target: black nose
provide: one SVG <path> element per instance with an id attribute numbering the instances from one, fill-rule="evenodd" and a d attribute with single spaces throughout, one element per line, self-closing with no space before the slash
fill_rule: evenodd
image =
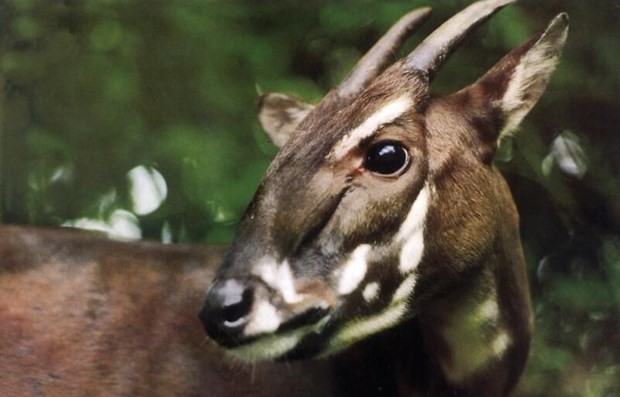
<path id="1" fill-rule="evenodd" d="M 245 282 L 233 279 L 219 281 L 212 285 L 208 292 L 202 311 L 200 313 L 200 318 L 206 331 L 209 336 L 223 346 L 232 347 L 240 344 L 239 337 L 248 320 L 247 317 L 251 311 L 254 299 L 253 288 Z"/>

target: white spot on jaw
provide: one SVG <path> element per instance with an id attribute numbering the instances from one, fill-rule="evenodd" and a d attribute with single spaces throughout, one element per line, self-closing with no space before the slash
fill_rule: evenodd
<path id="1" fill-rule="evenodd" d="M 362 295 L 364 299 L 367 303 L 370 303 L 376 299 L 380 290 L 380 285 L 376 282 L 372 282 L 367 284 L 364 288 L 362 292 Z"/>
<path id="2" fill-rule="evenodd" d="M 399 269 L 403 275 L 415 270 L 422 258 L 424 247 L 424 226 L 426 217 L 430 203 L 430 190 L 427 182 L 420 191 L 409 212 L 405 220 L 401 226 L 396 236 L 397 240 L 403 241 L 403 243 L 400 254 Z"/>
<path id="3" fill-rule="evenodd" d="M 296 291 L 293 276 L 288 261 L 285 260 L 279 264 L 273 258 L 265 257 L 253 268 L 252 273 L 260 278 L 267 285 L 280 293 L 285 302 L 289 304 L 298 303 L 302 298 Z"/>
<path id="4" fill-rule="evenodd" d="M 268 302 L 264 301 L 260 301 L 256 305 L 253 311 L 252 318 L 243 331 L 245 335 L 250 336 L 265 333 L 270 333 L 276 331 L 281 324 L 281 320 L 275 307 Z"/>
<path id="5" fill-rule="evenodd" d="M 338 286 L 338 293 L 341 295 L 347 295 L 354 291 L 363 280 L 366 274 L 368 265 L 367 262 L 367 256 L 370 251 L 371 246 L 367 244 L 362 244 L 355 249 L 351 254 L 348 260 L 339 271 Z"/>
<path id="6" fill-rule="evenodd" d="M 386 104 L 368 118 L 357 127 L 350 131 L 333 149 L 329 156 L 335 160 L 341 159 L 354 148 L 363 140 L 371 136 L 382 126 L 392 122 L 408 110 L 413 104 L 411 97 L 408 95 L 404 95 Z"/>
<path id="7" fill-rule="evenodd" d="M 382 311 L 376 314 L 360 318 L 345 325 L 329 342 L 329 346 L 324 355 L 332 354 L 348 346 L 357 341 L 361 340 L 370 335 L 373 335 L 398 323 L 408 313 L 407 306 L 407 299 L 411 291 L 415 285 L 415 275 L 410 275 L 401 284 L 393 296 L 390 305 Z"/>

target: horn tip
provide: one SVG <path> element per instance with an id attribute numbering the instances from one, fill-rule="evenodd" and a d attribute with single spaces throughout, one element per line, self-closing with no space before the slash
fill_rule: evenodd
<path id="1" fill-rule="evenodd" d="M 496 0 L 498 6 L 501 7 L 514 3 L 518 2 L 520 0 Z"/>
<path id="2" fill-rule="evenodd" d="M 430 14 L 432 11 L 432 7 L 428 6 L 424 6 L 416 9 L 411 12 L 412 13 L 417 12 L 421 14 Z"/>
<path id="3" fill-rule="evenodd" d="M 409 12 L 402 17 L 400 21 L 407 21 L 408 26 L 410 24 L 422 23 L 427 20 L 430 16 L 432 11 L 431 7 L 426 6 L 426 7 L 417 8 Z"/>
<path id="4" fill-rule="evenodd" d="M 564 12 L 563 12 L 554 17 L 554 18 L 551 23 L 551 25 L 557 25 L 563 27 L 568 26 L 569 22 L 569 17 L 568 13 Z"/>
<path id="5" fill-rule="evenodd" d="M 560 35 L 566 35 L 566 31 L 568 30 L 569 20 L 569 16 L 566 12 L 562 12 L 554 17 L 548 25 L 543 33 L 543 37 L 549 36 Z"/>

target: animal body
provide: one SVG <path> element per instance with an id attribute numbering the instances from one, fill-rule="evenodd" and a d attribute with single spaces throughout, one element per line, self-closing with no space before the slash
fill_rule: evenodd
<path id="1" fill-rule="evenodd" d="M 79 231 L 2 226 L 0 230 L 0 396 L 22 397 L 39 396 L 51 397 L 170 396 L 230 397 L 251 396 L 333 396 L 330 373 L 323 363 L 303 362 L 295 364 L 265 363 L 249 365 L 225 359 L 224 353 L 204 336 L 197 315 L 204 293 L 204 285 L 211 280 L 224 251 L 217 247 L 195 247 L 144 242 L 128 243 L 107 240 L 99 236 Z"/>

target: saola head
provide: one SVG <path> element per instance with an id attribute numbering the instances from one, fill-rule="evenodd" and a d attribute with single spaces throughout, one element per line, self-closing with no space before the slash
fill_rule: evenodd
<path id="1" fill-rule="evenodd" d="M 442 25 L 406 57 L 389 65 L 400 44 L 429 16 L 429 9 L 415 10 L 401 19 L 361 60 L 346 80 L 315 106 L 283 94 L 264 94 L 259 105 L 259 121 L 280 150 L 269 168 L 240 225 L 238 233 L 209 290 L 201 317 L 209 336 L 245 358 L 295 358 L 329 354 L 419 314 L 425 305 L 458 285 L 463 275 L 475 272 L 492 256 L 497 260 L 504 254 L 496 252 L 502 228 L 502 207 L 514 205 L 496 184 L 503 183 L 491 163 L 500 139 L 515 128 L 540 97 L 559 58 L 567 33 L 567 16 L 561 13 L 540 33 L 509 53 L 477 82 L 449 96 L 429 96 L 429 86 L 441 66 L 469 32 L 512 0 L 487 0 L 474 3 Z"/>

